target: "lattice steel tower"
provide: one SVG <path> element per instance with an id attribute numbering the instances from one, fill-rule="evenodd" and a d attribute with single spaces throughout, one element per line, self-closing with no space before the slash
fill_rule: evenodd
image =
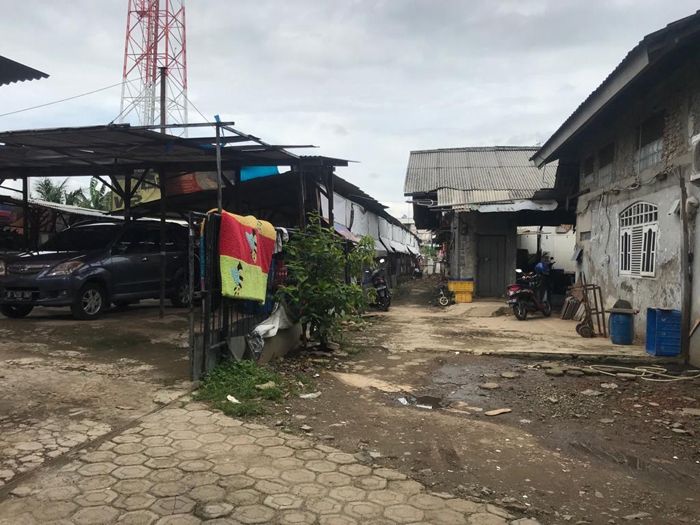
<path id="1" fill-rule="evenodd" d="M 141 125 L 155 125 L 162 124 L 162 116 L 167 124 L 184 124 L 188 123 L 185 11 L 185 0 L 129 0 L 128 7 L 120 116 L 119 122 L 130 122 Z M 161 98 L 164 94 L 165 103 L 161 109 Z M 165 93 L 162 92 L 161 82 L 165 82 Z"/>

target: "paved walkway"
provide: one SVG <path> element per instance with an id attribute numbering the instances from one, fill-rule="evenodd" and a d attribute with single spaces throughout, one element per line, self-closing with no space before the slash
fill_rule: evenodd
<path id="1" fill-rule="evenodd" d="M 359 463 L 353 455 L 260 425 L 245 423 L 208 409 L 203 403 L 183 402 L 180 408 L 169 407 L 143 418 L 137 425 L 92 448 L 83 449 L 69 463 L 45 468 L 18 486 L 0 504 L 0 525 L 51 524 L 57 525 L 120 524 L 167 525 L 212 524 L 252 524 L 256 523 L 337 525 L 354 524 L 418 524 L 525 525 L 537 522 L 515 519 L 502 509 L 442 494 L 430 494 L 422 485 L 393 470 Z"/>

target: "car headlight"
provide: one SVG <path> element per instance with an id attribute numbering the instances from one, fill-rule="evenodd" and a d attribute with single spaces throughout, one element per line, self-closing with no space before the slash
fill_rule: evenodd
<path id="1" fill-rule="evenodd" d="M 6 266 L 5 262 L 6 261 L 0 260 L 0 276 L 5 276 L 6 274 Z"/>
<path id="2" fill-rule="evenodd" d="M 74 272 L 83 266 L 84 266 L 84 263 L 80 261 L 68 261 L 59 264 L 52 268 L 45 276 L 63 276 L 68 275 Z"/>

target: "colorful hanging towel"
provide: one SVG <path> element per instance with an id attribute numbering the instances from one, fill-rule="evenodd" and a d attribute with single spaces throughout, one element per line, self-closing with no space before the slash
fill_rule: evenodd
<path id="1" fill-rule="evenodd" d="M 219 239 L 219 248 L 222 289 L 222 295 L 233 298 L 254 300 L 264 302 L 266 297 L 267 282 L 276 238 L 276 232 L 273 226 L 268 222 L 259 220 L 252 216 L 241 216 L 222 211 Z"/>

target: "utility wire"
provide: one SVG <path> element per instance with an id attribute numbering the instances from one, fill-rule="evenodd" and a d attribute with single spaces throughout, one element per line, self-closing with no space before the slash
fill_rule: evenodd
<path id="1" fill-rule="evenodd" d="M 195 110 L 202 118 L 204 122 L 208 122 L 207 118 L 198 108 L 187 96 L 188 95 L 184 94 L 183 95 L 188 104 L 192 106 Z"/>
<path id="2" fill-rule="evenodd" d="M 42 104 L 21 109 L 1 114 L 0 113 L 0 118 L 32 110 L 41 108 L 60 103 L 72 100 L 110 89 L 119 86 L 120 86 L 124 83 L 120 81 L 120 82 L 94 90 L 62 99 L 57 100 Z"/>

